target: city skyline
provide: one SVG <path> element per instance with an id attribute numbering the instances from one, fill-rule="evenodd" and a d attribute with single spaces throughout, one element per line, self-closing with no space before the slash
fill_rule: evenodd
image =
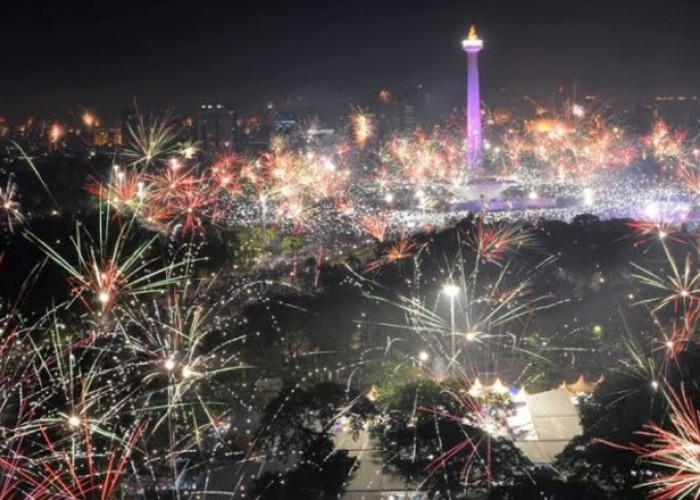
<path id="1" fill-rule="evenodd" d="M 454 48 L 465 35 L 470 24 L 475 23 L 490 47 L 482 62 L 482 84 L 485 101 L 504 90 L 511 95 L 549 96 L 562 85 L 602 93 L 611 98 L 631 100 L 656 93 L 691 93 L 700 86 L 700 70 L 694 64 L 693 48 L 700 40 L 692 25 L 700 8 L 683 1 L 668 2 L 662 9 L 626 1 L 590 2 L 575 8 L 545 0 L 508 5 L 504 2 L 467 4 L 448 1 L 402 10 L 397 2 L 338 4 L 307 3 L 303 6 L 266 4 L 238 6 L 173 2 L 168 5 L 106 10 L 72 1 L 36 12 L 18 7 L 6 32 L 2 52 L 6 73 L 14 76 L 0 83 L 0 115 L 16 121 L 33 114 L 55 115 L 76 104 L 93 107 L 106 114 L 115 114 L 135 99 L 149 109 L 175 107 L 187 112 L 206 100 L 224 101 L 246 111 L 268 101 L 303 96 L 314 102 L 363 101 L 383 87 L 399 87 L 420 81 L 431 91 L 431 105 L 439 115 L 464 106 L 462 53 Z"/>
<path id="2" fill-rule="evenodd" d="M 681 0 L 650 4 L 628 0 L 579 2 L 478 0 L 318 2 L 254 2 L 84 3 L 68 0 L 47 6 L 12 5 L 0 41 L 0 333 L 0 500 L 21 498 L 81 500 L 215 498 L 270 500 L 603 499 L 700 498 L 700 301 L 700 70 L 695 53 L 699 5 Z"/>

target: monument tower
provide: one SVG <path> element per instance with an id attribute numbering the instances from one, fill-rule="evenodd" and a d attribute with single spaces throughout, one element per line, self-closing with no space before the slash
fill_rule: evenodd
<path id="1" fill-rule="evenodd" d="M 476 30 L 473 24 L 469 30 L 467 38 L 462 41 L 462 48 L 467 54 L 467 80 L 466 125 L 467 169 L 471 172 L 481 168 L 483 159 L 483 149 L 481 115 L 481 106 L 478 65 L 478 52 L 482 50 L 483 46 L 483 41 L 477 37 Z"/>

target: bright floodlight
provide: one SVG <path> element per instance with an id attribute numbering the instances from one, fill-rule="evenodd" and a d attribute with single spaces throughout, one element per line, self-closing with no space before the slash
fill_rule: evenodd
<path id="1" fill-rule="evenodd" d="M 501 378 L 497 378 L 493 385 L 491 387 L 491 391 L 497 394 L 505 394 L 509 392 L 508 388 L 504 385 L 500 379 Z"/>
<path id="2" fill-rule="evenodd" d="M 429 358 L 429 356 L 428 352 L 424 351 L 420 351 L 418 355 L 418 359 L 422 362 L 426 362 Z"/>
<path id="3" fill-rule="evenodd" d="M 458 295 L 460 291 L 460 287 L 458 285 L 451 283 L 446 283 L 448 284 L 443 285 L 442 289 L 443 293 L 449 297 L 454 297 Z"/>
<path id="4" fill-rule="evenodd" d="M 594 202 L 594 191 L 590 188 L 586 187 L 588 188 L 584 188 L 582 195 L 583 195 L 583 202 L 584 206 L 589 207 L 593 206 Z"/>
<path id="5" fill-rule="evenodd" d="M 644 214 L 647 218 L 655 220 L 659 219 L 661 213 L 661 209 L 658 203 L 653 201 L 649 203 L 644 207 Z"/>

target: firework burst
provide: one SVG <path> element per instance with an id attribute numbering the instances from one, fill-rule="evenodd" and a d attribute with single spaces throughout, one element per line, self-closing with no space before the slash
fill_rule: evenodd
<path id="1" fill-rule="evenodd" d="M 360 148 L 364 148 L 368 140 L 372 138 L 374 134 L 374 127 L 373 118 L 371 114 L 359 108 L 356 108 L 351 115 L 351 120 L 352 128 L 356 145 Z"/>
<path id="2" fill-rule="evenodd" d="M 502 262 L 506 255 L 522 248 L 531 247 L 535 241 L 534 235 L 521 224 L 505 223 L 485 224 L 483 219 L 479 219 L 473 227 L 466 234 L 465 242 L 483 261 L 488 262 L 498 263 Z"/>
<path id="3" fill-rule="evenodd" d="M 389 224 L 386 215 L 381 216 L 363 215 L 360 219 L 360 225 L 364 231 L 378 242 L 383 242 L 387 234 L 389 228 Z"/>
<path id="4" fill-rule="evenodd" d="M 374 261 L 366 268 L 366 272 L 370 272 L 375 271 L 385 265 L 388 265 L 412 257 L 426 247 L 426 244 L 420 244 L 413 240 L 409 236 L 404 234 L 390 246 L 382 251 L 382 255 L 380 258 Z"/>
<path id="5" fill-rule="evenodd" d="M 3 219 L 7 228 L 13 233 L 15 226 L 23 224 L 25 220 L 19 200 L 19 194 L 17 185 L 14 181 L 13 176 L 9 176 L 5 188 L 0 187 L 0 210 L 4 215 Z"/>
<path id="6" fill-rule="evenodd" d="M 649 444 L 643 445 L 634 444 L 624 445 L 606 442 L 610 446 L 634 452 L 644 461 L 658 467 L 663 471 L 656 477 L 642 484 L 651 489 L 650 498 L 658 500 L 669 500 L 677 498 L 698 498 L 700 494 L 700 415 L 683 390 L 679 396 L 669 389 L 668 395 L 670 430 L 655 422 L 649 422 L 636 434 L 649 440 Z"/>
<path id="7" fill-rule="evenodd" d="M 51 260 L 60 266 L 68 275 L 73 297 L 83 303 L 89 310 L 101 316 L 106 315 L 115 305 L 140 295 L 159 293 L 167 286 L 178 282 L 182 278 L 179 274 L 190 263 L 186 262 L 174 262 L 158 268 L 159 258 L 149 257 L 158 240 L 157 236 L 151 237 L 141 244 L 135 244 L 131 239 L 131 232 L 135 221 L 133 217 L 117 226 L 115 237 L 109 209 L 102 207 L 100 215 L 100 223 L 97 236 L 93 237 L 79 222 L 76 226 L 76 233 L 71 239 L 75 255 L 71 257 L 63 256 L 51 245 L 29 231 L 26 235 L 39 246 Z"/>
<path id="8" fill-rule="evenodd" d="M 412 331 L 432 354 L 434 362 L 434 375 L 440 378 L 447 376 L 472 380 L 485 373 L 499 372 L 515 380 L 521 376 L 526 364 L 519 361 L 523 354 L 538 356 L 522 346 L 522 334 L 531 317 L 538 311 L 554 306 L 557 302 L 549 295 L 536 296 L 530 291 L 536 276 L 555 261 L 552 257 L 545 258 L 533 268 L 521 267 L 513 260 L 504 263 L 484 262 L 467 244 L 460 242 L 460 248 L 454 259 L 446 259 L 446 266 L 423 259 L 416 266 L 412 293 L 398 295 L 395 300 L 372 295 L 376 299 L 394 305 L 406 314 L 407 325 L 394 324 L 394 329 Z M 437 265 L 438 275 L 448 277 L 441 283 L 436 281 L 427 270 Z M 426 248 L 423 254 L 431 256 L 430 248 Z M 500 366 L 494 365 L 496 359 Z"/>
<path id="9" fill-rule="evenodd" d="M 165 161 L 168 157 L 180 149 L 187 152 L 187 148 L 179 148 L 177 142 L 179 129 L 170 113 L 166 113 L 163 117 L 147 121 L 140 113 L 135 123 L 127 123 L 129 139 L 123 153 L 124 157 L 128 160 L 130 165 L 134 166 L 145 167 Z"/>
<path id="10" fill-rule="evenodd" d="M 649 304 L 653 306 L 652 313 L 656 313 L 665 308 L 669 307 L 675 312 L 681 312 L 686 309 L 700 297 L 700 274 L 697 263 L 697 252 L 687 252 L 684 259 L 679 262 L 671 252 L 669 245 L 662 241 L 662 245 L 666 256 L 668 268 L 671 272 L 665 275 L 655 273 L 636 264 L 632 264 L 636 272 L 632 275 L 640 284 L 656 291 L 657 295 L 639 302 L 639 304 Z"/>

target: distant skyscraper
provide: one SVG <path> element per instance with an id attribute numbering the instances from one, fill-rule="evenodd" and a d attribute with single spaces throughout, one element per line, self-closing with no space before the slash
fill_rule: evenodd
<path id="1" fill-rule="evenodd" d="M 467 54 L 467 84 L 466 125 L 467 169 L 472 170 L 481 167 L 483 159 L 483 149 L 481 115 L 481 104 L 477 53 L 483 49 L 483 41 L 478 38 L 476 32 L 474 25 L 472 25 L 466 39 L 462 41 L 462 48 Z"/>
<path id="2" fill-rule="evenodd" d="M 661 95 L 653 98 L 653 108 L 658 119 L 663 119 L 673 126 L 680 127 L 696 127 L 700 122 L 700 101 L 696 95 Z"/>
<path id="3" fill-rule="evenodd" d="M 403 93 L 401 97 L 400 110 L 401 127 L 405 130 L 413 130 L 417 128 L 421 128 L 425 131 L 428 127 L 428 96 L 425 87 L 421 84 L 403 88 Z"/>
<path id="4" fill-rule="evenodd" d="M 225 105 L 207 103 L 209 104 L 202 104 L 197 114 L 196 119 L 197 139 L 200 143 L 203 150 L 210 153 L 227 149 L 232 149 L 234 145 L 235 111 Z"/>
<path id="5" fill-rule="evenodd" d="M 122 109 L 119 120 L 120 136 L 120 142 L 122 145 L 131 143 L 133 138 L 132 139 L 131 129 L 135 124 L 138 115 L 138 111 L 135 105 L 130 105 L 129 107 Z"/>

